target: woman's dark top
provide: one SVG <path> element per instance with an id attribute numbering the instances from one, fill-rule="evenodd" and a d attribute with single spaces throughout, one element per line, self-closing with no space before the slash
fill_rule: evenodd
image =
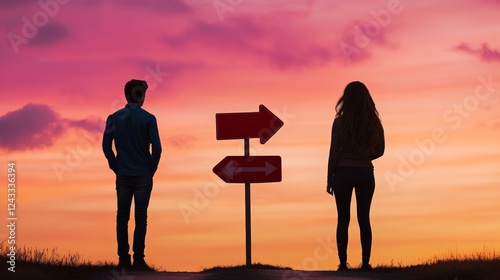
<path id="1" fill-rule="evenodd" d="M 331 143 L 328 166 L 327 182 L 328 186 L 337 166 L 350 167 L 373 167 L 372 160 L 380 157 L 383 155 L 385 148 L 385 144 L 384 133 L 382 132 L 374 153 L 372 154 L 361 153 L 356 151 L 353 145 L 349 143 L 341 143 L 338 118 L 336 118 L 333 123 L 332 130 Z"/>

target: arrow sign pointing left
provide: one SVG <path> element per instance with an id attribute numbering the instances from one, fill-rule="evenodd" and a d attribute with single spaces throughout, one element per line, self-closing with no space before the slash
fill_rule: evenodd
<path id="1" fill-rule="evenodd" d="M 281 157 L 277 156 L 227 156 L 213 168 L 213 172 L 219 176 L 224 181 L 228 183 L 255 183 L 276 182 L 280 182 L 282 177 L 281 166 Z"/>

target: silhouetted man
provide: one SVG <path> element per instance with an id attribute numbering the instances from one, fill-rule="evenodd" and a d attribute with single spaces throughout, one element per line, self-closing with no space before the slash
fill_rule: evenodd
<path id="1" fill-rule="evenodd" d="M 148 86 L 145 80 L 131 80 L 125 84 L 125 94 L 127 106 L 108 116 L 104 133 L 102 147 L 110 168 L 116 175 L 117 206 L 116 227 L 119 261 L 118 267 L 132 268 L 143 270 L 151 270 L 144 260 L 145 239 L 147 224 L 147 211 L 153 184 L 153 177 L 158 167 L 162 150 L 155 116 L 151 114 L 142 108 Z M 132 267 L 129 251 L 128 234 L 128 224 L 132 199 L 134 199 L 135 209 L 135 227 L 133 243 L 134 262 Z M 116 157 L 112 147 L 113 140 L 116 148 Z"/>

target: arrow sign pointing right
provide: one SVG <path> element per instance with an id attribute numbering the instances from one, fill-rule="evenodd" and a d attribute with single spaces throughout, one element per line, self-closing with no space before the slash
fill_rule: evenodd
<path id="1" fill-rule="evenodd" d="M 224 181 L 228 183 L 244 183 L 248 182 L 253 183 L 277 182 L 281 181 L 282 174 L 281 169 L 281 157 L 277 156 L 251 156 L 247 157 L 243 156 L 227 156 L 213 168 L 213 172 L 219 176 Z"/>
<path id="2" fill-rule="evenodd" d="M 260 143 L 264 144 L 283 126 L 283 122 L 263 105 L 259 105 L 259 112 L 227 113 L 216 113 L 216 139 L 219 140 L 253 138 L 260 138 Z"/>

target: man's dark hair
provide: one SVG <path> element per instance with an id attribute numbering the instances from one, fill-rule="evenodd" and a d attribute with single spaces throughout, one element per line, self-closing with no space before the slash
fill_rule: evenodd
<path id="1" fill-rule="evenodd" d="M 147 81 L 141 80 L 132 79 L 126 83 L 124 90 L 125 96 L 128 102 L 134 103 L 138 103 L 138 100 L 144 96 L 148 87 Z"/>

